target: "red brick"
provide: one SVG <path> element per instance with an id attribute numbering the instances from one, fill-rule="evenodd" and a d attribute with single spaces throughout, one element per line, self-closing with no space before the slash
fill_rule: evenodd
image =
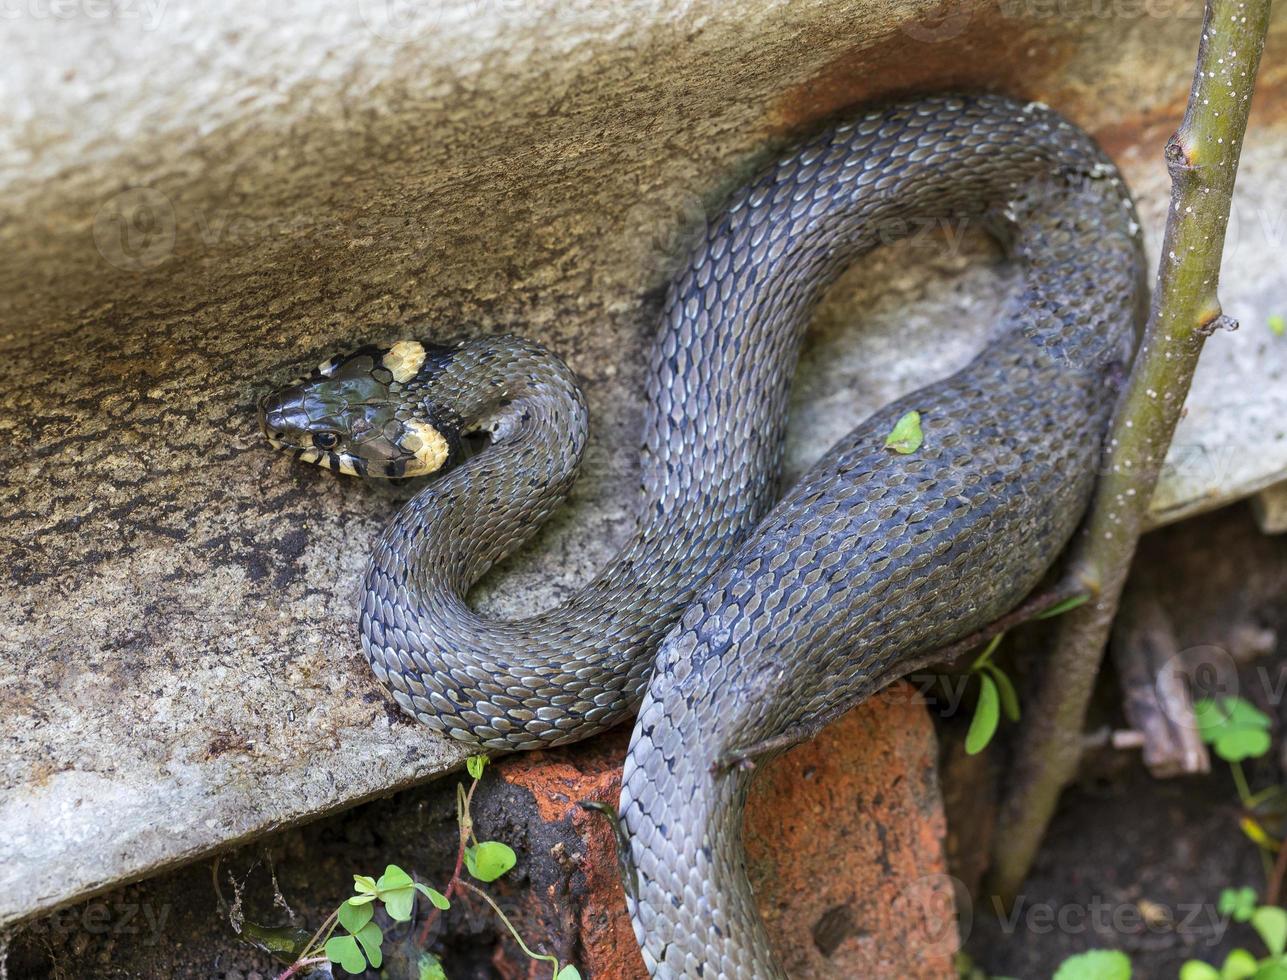
<path id="1" fill-rule="evenodd" d="M 786 970 L 794 978 L 890 978 L 928 980 L 952 976 L 953 935 L 938 928 L 950 913 L 951 889 L 943 887 L 945 822 L 935 774 L 936 746 L 932 724 L 909 686 L 898 685 L 840 719 L 815 739 L 765 766 L 752 787 L 745 828 L 748 863 L 764 917 Z M 571 950 L 583 976 L 597 980 L 635 980 L 646 976 L 626 911 L 613 842 L 606 820 L 577 806 L 583 798 L 616 804 L 628 732 L 622 730 L 582 747 L 509 757 L 496 766 L 504 780 L 531 793 L 537 819 L 562 826 L 565 843 L 552 855 L 576 882 L 548 886 L 526 897 L 528 921 L 544 923 L 544 930 L 570 928 L 578 934 L 554 937 L 548 945 Z M 529 961 L 496 962 L 505 977 L 546 976 Z M 945 901 L 950 906 L 926 921 L 926 904 Z"/>

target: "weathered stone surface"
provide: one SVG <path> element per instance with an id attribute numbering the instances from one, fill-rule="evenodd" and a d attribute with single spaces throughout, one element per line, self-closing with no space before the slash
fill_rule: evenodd
<path id="1" fill-rule="evenodd" d="M 0 239 L 10 258 L 0 269 L 0 510 L 3 514 L 0 667 L 5 751 L 0 778 L 0 922 L 14 920 L 238 840 L 449 769 L 463 753 L 400 719 L 371 679 L 356 646 L 352 607 L 366 547 L 395 504 L 366 487 L 297 466 L 259 443 L 251 409 L 259 392 L 327 352 L 412 331 L 514 330 L 561 351 L 585 380 L 595 424 L 586 473 L 570 507 L 481 594 L 486 610 L 519 615 L 561 600 L 603 562 L 629 526 L 643 355 L 660 292 L 687 230 L 780 142 L 844 106 L 910 90 L 979 86 L 1045 100 L 1094 131 L 1123 163 L 1156 243 L 1167 196 L 1158 150 L 1181 109 L 1198 25 L 1196 2 L 1166 8 L 963 5 L 945 17 L 923 2 L 762 4 L 457 1 L 408 5 L 173 1 L 100 18 L 101 5 L 29 5 L 5 20 L 6 56 L 0 68 Z M 886 250 L 837 286 L 802 366 L 791 440 L 793 472 L 874 406 L 968 359 L 1004 300 L 1005 278 L 987 268 L 991 250 L 972 229 L 947 229 Z M 1278 16 L 1248 145 L 1223 299 L 1245 329 L 1213 338 L 1158 506 L 1171 518 L 1279 479 L 1286 473 L 1281 376 L 1287 345 L 1265 327 L 1287 289 L 1281 260 L 1283 127 L 1267 112 L 1281 87 L 1287 15 Z"/>
<path id="2" fill-rule="evenodd" d="M 957 943 L 950 905 L 925 908 L 945 877 L 943 810 L 935 774 L 937 752 L 932 723 L 911 685 L 898 685 L 832 724 L 821 736 L 767 765 L 752 786 L 745 827 L 748 862 L 761 910 L 787 973 L 800 980 L 852 977 L 940 980 L 949 974 Z M 619 737 L 611 749 L 537 754 L 506 759 L 496 767 L 503 779 L 530 791 L 544 821 L 570 826 L 581 845 L 564 857 L 585 878 L 584 890 L 554 884 L 525 898 L 523 917 L 534 923 L 530 933 L 559 936 L 554 944 L 580 951 L 579 967 L 598 980 L 634 980 L 647 977 L 626 911 L 614 845 L 606 820 L 579 807 L 580 799 L 616 803 L 626 739 Z M 527 960 L 506 963 L 504 976 L 526 976 Z"/>

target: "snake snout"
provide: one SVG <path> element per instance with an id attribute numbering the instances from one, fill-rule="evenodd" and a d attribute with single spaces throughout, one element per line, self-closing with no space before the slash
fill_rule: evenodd
<path id="1" fill-rule="evenodd" d="M 276 447 L 280 447 L 282 436 L 287 426 L 285 405 L 279 393 L 270 393 L 262 396 L 258 403 L 259 422 L 261 431 L 267 440 Z"/>

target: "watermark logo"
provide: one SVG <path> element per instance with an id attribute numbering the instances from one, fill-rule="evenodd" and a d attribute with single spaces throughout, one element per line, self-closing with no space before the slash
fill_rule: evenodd
<path id="1" fill-rule="evenodd" d="M 153 31 L 160 25 L 168 0 L 0 0 L 0 20 L 7 21 L 29 20 L 38 21 L 62 21 L 85 20 L 99 22 L 137 22 L 146 31 Z"/>
<path id="2" fill-rule="evenodd" d="M 901 25 L 901 30 L 914 40 L 924 43 L 936 43 L 955 39 L 965 32 L 971 22 L 973 11 L 966 6 L 948 2 L 940 11 L 925 18 L 906 22 Z"/>
<path id="3" fill-rule="evenodd" d="M 42 918 L 33 920 L 24 926 L 25 931 L 34 935 L 55 936 L 67 936 L 80 934 L 140 936 L 144 945 L 154 945 L 160 941 L 171 910 L 169 903 L 158 905 L 120 900 L 107 901 L 91 901 L 84 904 L 57 910 Z"/>
<path id="4" fill-rule="evenodd" d="M 156 267 L 173 255 L 177 236 L 177 225 L 175 209 L 168 196 L 153 188 L 141 186 L 128 189 L 112 197 L 98 209 L 93 222 L 93 238 L 98 251 L 108 263 L 123 271 L 138 272 Z"/>
<path id="5" fill-rule="evenodd" d="M 952 955 L 960 950 L 972 931 L 973 923 L 973 905 L 967 889 L 960 880 L 944 873 L 920 877 L 904 888 L 895 901 L 895 905 L 907 927 L 908 942 L 927 955 Z"/>
<path id="6" fill-rule="evenodd" d="M 1195 730 L 1200 727 L 1199 722 L 1188 703 L 1178 703 L 1172 693 L 1187 689 L 1191 702 L 1214 701 L 1237 697 L 1239 693 L 1239 681 L 1237 667 L 1229 653 L 1219 646 L 1203 645 L 1190 648 L 1171 658 L 1161 667 L 1154 682 L 1157 700 L 1173 723 Z"/>
<path id="7" fill-rule="evenodd" d="M 637 237 L 641 242 L 639 258 L 647 282 L 650 286 L 673 275 L 709 235 L 710 226 L 705 204 L 697 193 L 683 192 L 675 201 L 660 206 L 653 200 L 640 200 L 627 211 L 622 223 L 626 234 Z"/>
<path id="8" fill-rule="evenodd" d="M 1096 896 L 1086 903 L 1061 903 L 1034 901 L 1021 894 L 1008 909 L 998 896 L 991 896 L 992 907 L 1002 933 L 1007 936 L 1056 934 L 1074 936 L 1089 934 L 1106 937 L 1154 935 L 1178 935 L 1195 945 L 1200 942 L 1213 946 L 1221 943 L 1230 920 L 1210 903 L 1181 903 L 1171 906 L 1150 901 L 1116 902 Z"/>
<path id="9" fill-rule="evenodd" d="M 394 44 L 406 44 L 425 36 L 438 27 L 443 8 L 443 0 L 358 0 L 360 15 L 370 31 L 381 39 Z"/>
<path id="10" fill-rule="evenodd" d="M 1262 200 L 1252 201 L 1236 196 L 1231 203 L 1225 237 L 1223 258 L 1226 264 L 1242 252 L 1254 258 L 1264 254 L 1279 255 L 1287 246 L 1287 208 L 1277 207 Z"/>

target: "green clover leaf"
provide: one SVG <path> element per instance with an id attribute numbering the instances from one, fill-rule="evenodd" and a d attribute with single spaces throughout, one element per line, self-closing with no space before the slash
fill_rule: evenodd
<path id="1" fill-rule="evenodd" d="M 502 876 L 516 864 L 516 853 L 506 844 L 495 841 L 485 841 L 465 849 L 465 864 L 468 871 L 473 877 L 485 882 L 491 882 Z"/>
<path id="2" fill-rule="evenodd" d="M 390 917 L 399 922 L 409 921 L 412 915 L 415 893 L 414 882 L 408 874 L 396 865 L 388 865 L 384 873 L 376 883 L 378 895 Z"/>
<path id="3" fill-rule="evenodd" d="M 349 973 L 358 974 L 364 971 L 367 966 L 367 961 L 354 936 L 350 935 L 332 936 L 324 945 L 324 951 L 329 961 L 337 964 Z"/>
<path id="4" fill-rule="evenodd" d="M 387 913 L 395 922 L 406 922 L 412 918 L 415 894 L 418 889 L 439 909 L 449 908 L 450 904 L 446 897 L 435 890 L 415 882 L 408 873 L 396 865 L 389 864 L 378 880 L 366 876 L 354 875 L 356 895 L 350 898 L 346 904 L 356 907 L 368 906 L 376 900 L 382 902 Z M 356 932 L 358 927 L 345 927 L 351 932 Z"/>
<path id="5" fill-rule="evenodd" d="M 363 927 L 356 935 L 357 940 L 361 945 L 371 966 L 378 969 L 382 963 L 382 951 L 383 933 L 379 926 L 372 922 Z"/>
<path id="6" fill-rule="evenodd" d="M 348 900 L 355 904 L 368 903 L 374 901 L 378 894 L 378 887 L 376 881 L 368 876 L 354 875 L 354 885 L 357 895 Z"/>
<path id="7" fill-rule="evenodd" d="M 1264 755 L 1269 749 L 1271 743 L 1269 732 L 1271 721 L 1267 716 L 1245 700 L 1237 697 L 1226 697 L 1218 700 L 1200 699 L 1194 706 L 1194 713 L 1200 736 L 1205 743 L 1212 745 L 1218 756 L 1229 762 L 1235 762 Z"/>
<path id="8" fill-rule="evenodd" d="M 1228 954 L 1222 966 L 1220 973 L 1220 980 L 1247 980 L 1257 974 L 1258 964 L 1254 956 L 1244 949 L 1235 949 Z"/>
<path id="9" fill-rule="evenodd" d="M 1116 951 L 1094 950 L 1073 956 L 1063 962 L 1054 976 L 1053 980 L 1130 980 L 1132 971 L 1130 962 L 1126 955 Z"/>
<path id="10" fill-rule="evenodd" d="M 372 906 L 366 903 L 355 903 L 356 900 L 348 900 L 338 908 L 337 916 L 339 923 L 350 933 L 355 934 L 373 919 L 374 912 Z"/>
<path id="11" fill-rule="evenodd" d="M 451 904 L 449 900 L 444 894 L 430 887 L 417 882 L 414 887 L 427 897 L 426 898 L 437 908 L 441 910 L 446 910 L 450 908 Z"/>
<path id="12" fill-rule="evenodd" d="M 469 756 L 466 761 L 466 768 L 469 775 L 476 780 L 481 779 L 485 767 L 489 761 L 487 756 L 481 754 Z"/>
<path id="13" fill-rule="evenodd" d="M 1249 920 L 1257 905 L 1257 895 L 1254 889 L 1245 886 L 1241 888 L 1226 888 L 1221 891 L 1217 905 L 1218 912 L 1222 915 L 1229 917 L 1238 922 L 1245 923 Z"/>
<path id="14" fill-rule="evenodd" d="M 349 973 L 361 973 L 370 965 L 377 968 L 382 964 L 383 932 L 372 920 L 374 912 L 369 898 L 361 897 L 366 899 L 354 905 L 351 900 L 341 904 L 337 912 L 339 923 L 349 934 L 340 936 L 332 936 L 325 944 L 324 951 L 329 961 L 336 963 Z"/>
<path id="15" fill-rule="evenodd" d="M 1250 918 L 1251 924 L 1273 957 L 1282 956 L 1287 947 L 1287 911 L 1273 906 L 1266 906 L 1255 909 Z"/>

